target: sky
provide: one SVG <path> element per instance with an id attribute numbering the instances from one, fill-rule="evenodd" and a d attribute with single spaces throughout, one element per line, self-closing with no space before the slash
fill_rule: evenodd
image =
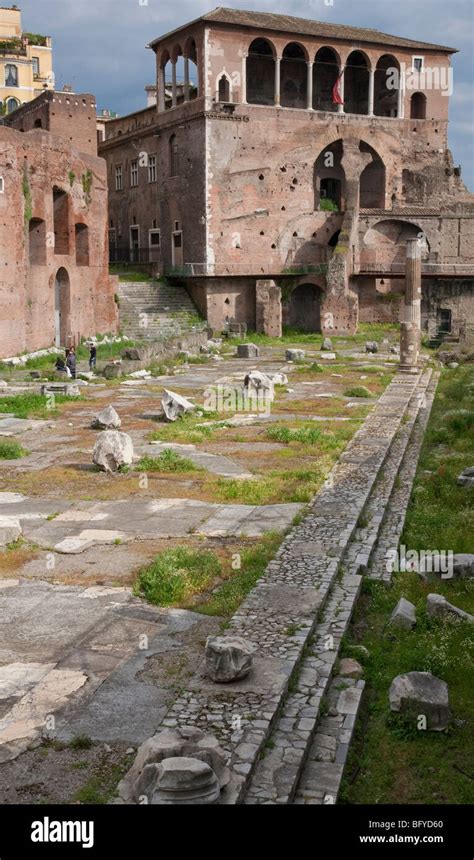
<path id="1" fill-rule="evenodd" d="M 117 0 L 16 0 L 22 10 L 23 30 L 52 36 L 57 89 L 66 83 L 73 84 L 74 90 L 95 93 L 99 107 L 114 110 L 123 115 L 146 106 L 145 84 L 155 83 L 154 53 L 144 48 L 151 40 L 215 8 L 219 0 Z M 474 192 L 474 3 L 470 0 L 280 0 L 278 7 L 270 0 L 224 0 L 223 5 L 266 12 L 275 12 L 322 21 L 367 27 L 389 33 L 457 48 L 461 52 L 453 56 L 454 92 L 450 99 L 449 143 L 456 165 L 461 163 L 463 180 Z"/>

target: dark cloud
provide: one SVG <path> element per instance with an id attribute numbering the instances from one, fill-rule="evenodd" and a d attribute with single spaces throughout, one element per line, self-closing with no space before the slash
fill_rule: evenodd
<path id="1" fill-rule="evenodd" d="M 155 77 L 154 54 L 144 47 L 152 39 L 193 19 L 215 7 L 219 3 L 178 0 L 174 3 L 163 0 L 22 0 L 21 5 L 25 30 L 51 34 L 54 39 L 54 59 L 58 84 L 72 83 L 75 89 L 96 93 L 100 107 L 108 107 L 124 114 L 145 106 L 144 85 L 153 82 Z M 278 7 L 279 12 L 305 17 L 372 28 L 420 40 L 449 45 L 461 49 L 453 58 L 454 90 L 450 110 L 450 144 L 456 163 L 462 163 L 464 179 L 474 187 L 474 114 L 472 37 L 473 33 L 473 0 L 336 0 L 284 0 Z M 270 0 L 242 1 L 224 0 L 223 5 L 265 11 L 275 11 L 275 3 Z"/>

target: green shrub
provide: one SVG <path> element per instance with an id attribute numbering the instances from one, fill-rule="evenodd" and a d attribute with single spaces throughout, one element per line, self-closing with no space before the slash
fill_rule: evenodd
<path id="1" fill-rule="evenodd" d="M 8 460 L 13 459 L 18 459 L 26 455 L 27 453 L 17 441 L 8 439 L 0 439 L 0 459 L 4 459 Z"/>
<path id="2" fill-rule="evenodd" d="M 352 398 L 370 398 L 374 395 L 364 386 L 355 386 L 350 388 L 349 388 L 344 391 L 344 396 Z"/>
<path id="3" fill-rule="evenodd" d="M 139 470 L 145 472 L 149 471 L 153 472 L 187 472 L 199 469 L 190 459 L 184 457 L 172 449 L 166 447 L 158 457 L 154 457 L 146 456 L 141 459 L 137 466 Z"/>
<path id="4" fill-rule="evenodd" d="M 178 547 L 160 552 L 151 564 L 141 570 L 134 586 L 134 593 L 157 605 L 164 606 L 181 602 L 208 587 L 221 572 L 221 565 L 219 560 L 213 552 L 192 550 L 184 547 Z"/>

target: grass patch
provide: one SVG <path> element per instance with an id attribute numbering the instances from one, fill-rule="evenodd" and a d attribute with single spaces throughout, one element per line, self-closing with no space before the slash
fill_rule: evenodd
<path id="1" fill-rule="evenodd" d="M 0 439 L 0 459 L 4 459 L 8 460 L 19 459 L 27 455 L 27 451 L 15 440 L 7 439 Z"/>
<path id="2" fill-rule="evenodd" d="M 207 615 L 218 616 L 228 619 L 233 615 L 245 597 L 256 584 L 265 571 L 267 564 L 271 561 L 279 547 L 283 537 L 280 533 L 268 533 L 260 539 L 257 544 L 240 552 L 240 569 L 236 571 L 232 570 L 228 579 L 215 590 L 207 602 L 193 606 L 193 610 Z"/>
<path id="3" fill-rule="evenodd" d="M 474 583 L 464 580 L 424 582 L 415 573 L 396 574 L 391 590 L 380 583 L 368 581 L 364 586 L 364 594 L 358 605 L 351 633 L 343 645 L 343 654 L 354 653 L 352 645 L 361 644 L 370 651 L 363 663 L 366 682 L 362 714 L 356 729 L 355 742 L 351 749 L 340 802 L 363 804 L 416 803 L 472 803 L 474 799 L 473 771 L 469 762 L 474 761 L 474 703 L 472 697 L 474 681 L 474 628 L 468 623 L 445 623 L 429 619 L 426 613 L 426 594 L 433 592 L 444 594 L 449 601 L 472 613 L 474 609 Z M 448 683 L 453 722 L 446 732 L 417 731 L 415 723 L 390 712 L 388 694 L 392 679 L 400 673 L 427 670 Z M 416 605 L 417 625 L 411 632 L 385 627 L 390 614 L 401 595 Z"/>
<path id="4" fill-rule="evenodd" d="M 134 586 L 134 593 L 154 604 L 161 606 L 165 606 L 181 603 L 189 598 L 194 594 L 206 589 L 221 572 L 221 564 L 214 552 L 193 550 L 183 547 L 178 547 L 173 549 L 166 550 L 158 554 L 152 563 L 140 571 Z"/>
<path id="5" fill-rule="evenodd" d="M 146 456 L 141 459 L 135 468 L 142 472 L 170 472 L 177 473 L 181 472 L 200 471 L 199 467 L 194 464 L 189 458 L 185 458 L 180 454 L 172 449 L 166 448 L 159 456 L 155 457 Z"/>
<path id="6" fill-rule="evenodd" d="M 473 465 L 474 437 L 474 366 L 465 365 L 454 370 L 447 370 L 442 373 L 423 444 L 412 494 L 408 508 L 402 543 L 411 549 L 428 549 L 451 550 L 456 553 L 474 553 L 474 488 L 457 486 L 457 478 L 464 469 Z"/>
<path id="7" fill-rule="evenodd" d="M 83 734 L 75 737 L 71 740 L 68 746 L 72 749 L 78 750 L 81 749 L 90 749 L 93 745 L 93 740 L 88 736 Z"/>
<path id="8" fill-rule="evenodd" d="M 323 432 L 317 427 L 313 425 L 302 426 L 296 429 L 292 429 L 284 425 L 271 427 L 267 432 L 267 437 L 273 441 L 285 443 L 296 442 L 313 445 L 320 441 Z"/>
<path id="9" fill-rule="evenodd" d="M 37 393 L 32 393 L 26 392 L 21 394 L 0 397 L 0 412 L 11 413 L 18 418 L 26 418 L 33 417 L 44 418 L 51 417 L 57 414 L 56 408 L 49 408 L 50 398 Z M 59 394 L 54 394 L 54 404 L 61 404 L 67 402 L 71 402 L 71 398 L 65 395 Z M 78 401 L 80 397 L 74 397 L 74 402 Z"/>

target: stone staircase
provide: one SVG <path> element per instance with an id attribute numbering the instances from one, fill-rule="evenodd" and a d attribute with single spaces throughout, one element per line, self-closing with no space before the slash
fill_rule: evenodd
<path id="1" fill-rule="evenodd" d="M 396 549 L 403 521 L 391 519 L 392 500 L 398 491 L 397 474 L 407 466 L 405 494 L 408 501 L 419 452 L 437 381 L 430 369 L 416 376 L 397 375 L 347 448 L 301 523 L 292 528 L 265 573 L 231 619 L 229 632 L 249 638 L 256 646 L 255 668 L 247 680 L 219 689 L 202 679 L 178 698 L 164 721 L 164 726 L 195 725 L 212 731 L 229 754 L 232 781 L 220 802 L 252 804 L 335 803 L 364 685 L 363 681 L 336 675 L 341 640 L 348 627 L 360 591 L 363 573 L 372 575 L 375 558 L 379 566 L 385 560 L 377 557 L 378 542 Z"/>
<path id="2" fill-rule="evenodd" d="M 194 331 L 203 331 L 206 327 L 206 322 L 201 319 L 195 306 L 186 290 L 183 286 L 171 284 L 164 280 L 158 281 L 150 280 L 134 282 L 120 281 L 118 286 L 120 327 L 124 334 L 136 341 L 155 341 L 182 335 Z"/>

